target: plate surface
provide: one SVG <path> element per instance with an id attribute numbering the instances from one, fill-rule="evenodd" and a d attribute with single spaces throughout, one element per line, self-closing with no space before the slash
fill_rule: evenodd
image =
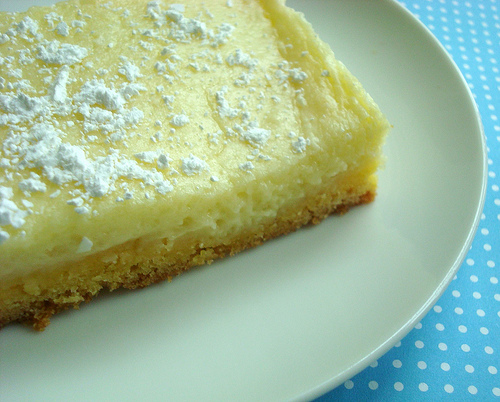
<path id="1" fill-rule="evenodd" d="M 469 248 L 481 215 L 486 182 L 486 154 L 480 119 L 466 83 L 442 47 L 425 28 L 398 4 L 389 0 L 356 2 L 348 0 L 289 0 L 289 5 L 304 12 L 319 34 L 370 92 L 394 126 L 386 145 L 387 165 L 380 174 L 379 196 L 373 204 L 353 209 L 343 217 L 331 217 L 317 227 L 308 228 L 237 256 L 188 273 L 170 283 L 165 283 L 135 292 L 116 292 L 99 298 L 77 312 L 70 311 L 57 315 L 44 333 L 37 333 L 13 324 L 0 332 L 0 400 L 135 400 L 143 397 L 149 400 L 263 400 L 308 399 L 318 396 L 356 374 L 400 340 L 427 312 L 453 278 Z M 0 3 L 1 10 L 22 10 L 35 1 L 6 0 Z"/>

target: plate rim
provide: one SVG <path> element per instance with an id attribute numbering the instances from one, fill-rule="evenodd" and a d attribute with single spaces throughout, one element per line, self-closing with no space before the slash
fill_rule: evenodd
<path id="1" fill-rule="evenodd" d="M 474 138 L 478 135 L 481 147 L 482 173 L 479 197 L 475 210 L 473 222 L 467 234 L 466 239 L 454 261 L 447 273 L 434 291 L 422 306 L 395 333 L 370 353 L 354 363 L 348 368 L 309 390 L 304 392 L 293 399 L 294 401 L 307 400 L 319 397 L 333 390 L 368 367 L 371 363 L 384 355 L 410 332 L 426 315 L 444 293 L 462 265 L 469 251 L 478 229 L 485 204 L 488 179 L 488 154 L 484 127 L 479 109 L 469 86 L 458 66 L 446 49 L 428 27 L 397 0 L 382 0 L 390 7 L 394 7 L 419 28 L 422 33 L 427 37 L 446 58 L 456 78 L 461 81 L 462 87 L 466 89 L 467 101 L 471 104 L 475 119 L 475 124 L 478 131 L 474 133 Z"/>

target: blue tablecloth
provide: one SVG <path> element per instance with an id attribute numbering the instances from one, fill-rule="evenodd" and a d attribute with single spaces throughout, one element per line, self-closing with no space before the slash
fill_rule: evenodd
<path id="1" fill-rule="evenodd" d="M 456 277 L 434 307 L 418 325 L 400 342 L 386 354 L 360 373 L 317 400 L 323 402 L 334 400 L 437 400 L 441 398 L 450 398 L 454 400 L 500 400 L 500 191 L 500 121 L 500 0 L 409 0 L 400 2 L 428 27 L 445 47 L 462 72 L 475 98 L 482 117 L 488 149 L 488 185 L 485 207 L 477 233 L 470 250 Z"/>

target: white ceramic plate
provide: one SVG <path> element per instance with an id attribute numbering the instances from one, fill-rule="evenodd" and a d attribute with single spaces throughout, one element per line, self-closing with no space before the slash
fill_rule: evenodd
<path id="1" fill-rule="evenodd" d="M 206 268 L 197 269 L 171 282 L 134 292 L 122 292 L 102 297 L 77 312 L 71 311 L 56 316 L 44 334 L 13 325 L 0 332 L 0 400 L 22 400 L 264 400 L 309 399 L 328 391 L 363 369 L 401 339 L 431 307 L 454 276 L 468 250 L 477 227 L 484 199 L 486 170 L 485 146 L 479 117 L 467 85 L 448 56 L 431 34 L 397 3 L 391 1 L 297 0 L 288 3 L 304 12 L 322 38 L 330 43 L 338 56 L 360 79 L 394 124 L 386 145 L 387 167 L 380 175 L 379 195 L 375 203 L 355 209 L 345 216 L 330 218 L 321 225 L 304 230 Z M 3 0 L 0 8 L 25 8 L 28 1 Z"/>

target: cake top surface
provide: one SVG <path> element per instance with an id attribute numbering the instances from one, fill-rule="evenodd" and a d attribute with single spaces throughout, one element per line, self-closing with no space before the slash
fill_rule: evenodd
<path id="1" fill-rule="evenodd" d="M 90 227 L 88 222 L 107 215 L 120 220 L 134 207 L 155 210 L 159 205 L 182 201 L 183 196 L 202 197 L 222 191 L 239 182 L 252 182 L 285 165 L 296 165 L 318 142 L 319 130 L 310 129 L 314 119 L 329 120 L 323 111 L 344 113 L 330 96 L 326 108 L 324 95 L 315 98 L 310 95 L 331 87 L 331 65 L 311 53 L 306 40 L 299 40 L 301 32 L 290 31 L 290 37 L 277 32 L 272 20 L 272 8 L 282 6 L 280 1 L 262 2 L 244 0 L 220 1 L 120 1 L 77 0 L 33 9 L 25 13 L 0 13 L 0 247 L 5 255 L 26 250 L 35 240 L 63 225 L 66 229 Z M 92 240 L 75 229 L 75 253 L 92 250 Z M 348 119 L 339 119 L 341 141 L 350 141 Z"/>

